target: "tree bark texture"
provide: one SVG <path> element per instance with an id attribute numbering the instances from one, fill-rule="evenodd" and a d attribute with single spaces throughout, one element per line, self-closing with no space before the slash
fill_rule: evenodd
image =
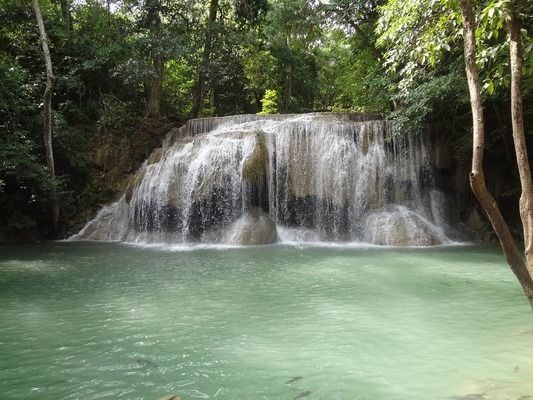
<path id="1" fill-rule="evenodd" d="M 486 213 L 500 242 L 508 263 L 521 285 L 530 305 L 533 309 L 533 281 L 527 267 L 526 262 L 515 241 L 506 222 L 503 217 L 495 200 L 486 187 L 483 166 L 483 160 L 485 141 L 485 132 L 480 83 L 476 62 L 475 32 L 476 24 L 473 8 L 470 0 L 460 0 L 461 10 L 463 18 L 464 53 L 465 63 L 473 121 L 473 144 L 472 167 L 470 175 L 470 182 L 472 190 Z"/>
<path id="2" fill-rule="evenodd" d="M 40 7 L 38 0 L 33 0 L 33 6 L 36 17 L 39 30 L 41 43 L 45 62 L 46 74 L 46 85 L 43 98 L 43 132 L 47 166 L 50 177 L 55 180 L 55 171 L 52 138 L 52 122 L 51 118 L 52 114 L 51 104 L 53 88 L 55 83 L 55 77 L 53 73 L 52 64 L 46 31 Z M 50 194 L 50 200 L 52 211 L 52 219 L 54 231 L 56 233 L 59 219 L 59 210 L 57 202 L 57 193 L 53 185 Z"/>
<path id="3" fill-rule="evenodd" d="M 160 116 L 160 111 L 161 105 L 163 77 L 164 60 L 162 55 L 159 54 L 154 57 L 152 61 L 153 71 L 154 75 L 151 77 L 150 82 L 149 92 L 146 113 L 147 117 L 151 117 L 156 118 Z"/>
<path id="4" fill-rule="evenodd" d="M 218 4 L 219 4 L 218 0 L 211 0 L 210 3 L 207 29 L 205 38 L 203 54 L 198 76 L 194 91 L 193 106 L 191 112 L 191 118 L 197 118 L 201 115 L 204 106 L 205 92 L 206 91 L 205 87 L 210 60 L 213 42 L 213 27 L 217 17 Z"/>
<path id="5" fill-rule="evenodd" d="M 511 94 L 511 111 L 513 138 L 522 192 L 520 198 L 519 207 L 523 228 L 525 251 L 525 255 L 530 276 L 533 276 L 533 186 L 530 166 L 526 144 L 523 115 L 523 107 L 522 100 L 523 96 L 522 89 L 523 53 L 521 31 L 521 25 L 516 11 L 511 3 L 511 10 L 508 19 L 508 28 L 510 39 Z"/>

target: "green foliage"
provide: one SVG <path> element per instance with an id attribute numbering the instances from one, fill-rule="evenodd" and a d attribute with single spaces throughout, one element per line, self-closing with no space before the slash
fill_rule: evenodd
<path id="1" fill-rule="evenodd" d="M 389 91 L 390 77 L 382 73 L 381 67 L 372 50 L 364 45 L 358 37 L 347 37 L 345 33 L 339 30 L 334 30 L 330 34 L 319 56 L 319 67 L 320 96 L 317 101 L 317 108 L 335 111 L 384 112 L 390 109 L 390 95 Z"/>
<path id="2" fill-rule="evenodd" d="M 390 113 L 390 117 L 395 123 L 399 132 L 415 134 L 421 132 L 428 123 L 438 124 L 440 118 L 451 118 L 457 107 L 468 105 L 468 98 L 466 94 L 466 81 L 465 77 L 457 73 L 453 72 L 446 75 L 438 76 L 421 83 L 407 92 L 399 91 L 392 99 L 402 105 Z"/>
<path id="3" fill-rule="evenodd" d="M 293 112 L 321 110 L 338 111 L 389 112 L 402 132 L 420 132 L 428 123 L 453 133 L 458 149 L 468 146 L 468 133 L 445 127 L 449 120 L 464 121 L 467 108 L 462 56 L 461 20 L 457 0 L 353 0 L 270 0 L 218 0 L 217 18 L 209 23 L 209 2 L 194 0 L 121 0 L 107 3 L 97 0 L 71 2 L 68 22 L 60 1 L 40 0 L 49 37 L 56 82 L 53 98 L 53 136 L 57 178 L 54 183 L 47 176 L 42 138 L 41 106 L 45 80 L 44 66 L 33 11 L 29 2 L 3 0 L 0 15 L 0 204 L 3 211 L 0 236 L 33 233 L 46 237 L 49 213 L 48 192 L 55 184 L 67 228 L 88 218 L 98 205 L 114 198 L 130 174 L 160 141 L 168 125 L 181 123 L 189 117 L 200 71 L 205 73 L 204 115 Z M 508 81 L 508 44 L 504 21 L 510 0 L 485 0 L 475 3 L 480 26 L 476 33 L 479 44 L 478 53 L 485 98 L 495 107 L 505 110 Z M 530 4 L 522 0 L 515 2 L 524 17 L 524 104 L 533 104 L 532 22 Z M 160 72 L 157 65 L 163 65 L 160 119 L 144 118 L 152 83 Z M 491 150 L 501 148 L 499 132 L 506 132 L 504 115 L 495 134 L 487 143 Z M 208 31 L 212 42 L 208 59 L 203 58 Z M 525 106 L 525 124 L 533 118 L 533 107 Z"/>
<path id="4" fill-rule="evenodd" d="M 380 17 L 377 23 L 377 31 L 379 35 L 377 43 L 380 47 L 385 48 L 384 64 L 391 72 L 398 72 L 401 79 L 398 86 L 400 90 L 406 90 L 416 85 L 427 72 L 428 67 L 436 66 L 443 58 L 451 52 L 453 46 L 461 36 L 461 21 L 459 11 L 454 7 L 449 7 L 448 0 L 417 0 L 406 2 L 399 0 L 390 0 L 380 10 Z M 456 55 L 461 53 L 461 47 L 453 47 Z"/>
<path id="5" fill-rule="evenodd" d="M 457 0 L 418 0 L 407 2 L 399 0 L 390 0 L 380 10 L 381 14 L 377 25 L 378 45 L 385 48 L 385 64 L 392 72 L 398 72 L 401 78 L 398 86 L 400 90 L 407 90 L 427 78 L 428 74 L 441 70 L 455 59 L 462 57 L 462 19 Z M 476 3 L 478 26 L 476 30 L 477 54 L 477 62 L 482 82 L 482 89 L 487 95 L 492 95 L 498 90 L 509 86 L 509 67 L 508 62 L 509 46 L 505 28 L 505 21 L 509 8 L 509 0 L 489 0 Z M 523 39 L 525 46 L 524 57 L 529 61 L 532 42 L 527 29 L 523 29 Z"/>
<path id="6" fill-rule="evenodd" d="M 278 111 L 278 94 L 276 90 L 267 89 L 261 101 L 262 107 L 262 111 L 258 114 L 263 115 L 276 114 Z"/>
<path id="7" fill-rule="evenodd" d="M 190 113 L 192 106 L 192 98 L 191 94 L 194 88 L 196 75 L 194 67 L 185 60 L 170 60 L 165 63 L 163 86 L 163 96 L 165 113 L 176 119 L 185 120 Z"/>
<path id="8" fill-rule="evenodd" d="M 29 74 L 18 64 L 15 58 L 5 53 L 0 53 L 0 109 L 0 211 L 0 236 L 6 240 L 18 238 L 27 238 L 24 231 L 36 229 L 37 225 L 46 221 L 42 216 L 48 206 L 47 193 L 52 184 L 43 165 L 38 158 L 30 130 L 35 124 L 36 115 L 34 109 L 36 105 L 33 99 L 34 87 L 31 83 Z"/>

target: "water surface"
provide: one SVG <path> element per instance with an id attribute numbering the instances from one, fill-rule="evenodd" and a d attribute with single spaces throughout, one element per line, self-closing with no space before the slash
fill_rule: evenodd
<path id="1" fill-rule="evenodd" d="M 185 399 L 359 399 L 363 400 L 500 399 L 533 399 L 533 317 L 516 281 L 496 248 L 471 246 L 418 249 L 274 246 L 229 249 L 205 248 L 184 251 L 134 247 L 116 243 L 55 243 L 49 244 L 0 248 L 0 399 L 158 399 L 167 393 L 178 393 Z"/>

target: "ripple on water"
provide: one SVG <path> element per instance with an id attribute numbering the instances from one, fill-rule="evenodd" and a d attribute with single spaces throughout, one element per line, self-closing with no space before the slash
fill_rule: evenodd
<path id="1" fill-rule="evenodd" d="M 515 399 L 532 394 L 533 323 L 516 282 L 498 254 L 489 248 L 477 247 L 408 250 L 364 248 L 296 248 L 292 246 L 269 246 L 265 248 L 208 249 L 180 252 L 140 248 L 115 244 L 69 244 L 49 252 L 45 245 L 33 255 L 11 254 L 0 260 L 0 398 L 85 399 L 156 399 L 168 393 L 180 393 L 183 398 L 269 399 L 320 398 L 326 399 L 427 400 L 429 392 L 433 398 L 449 399 L 481 394 L 488 399 Z M 68 276 L 58 276 L 56 271 L 68 271 Z M 294 377 L 302 378 L 285 384 Z"/>

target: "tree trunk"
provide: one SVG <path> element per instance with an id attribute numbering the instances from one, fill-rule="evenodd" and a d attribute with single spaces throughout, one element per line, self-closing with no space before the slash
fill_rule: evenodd
<path id="1" fill-rule="evenodd" d="M 521 26 L 518 15 L 511 2 L 511 10 L 508 19 L 508 27 L 510 39 L 511 94 L 511 111 L 513 138 L 522 192 L 520 198 L 519 207 L 523 228 L 526 261 L 530 277 L 533 277 L 533 187 L 531 171 L 529 162 L 524 129 L 522 96 L 522 78 L 523 62 L 521 30 Z"/>
<path id="2" fill-rule="evenodd" d="M 213 36 L 213 26 L 217 18 L 218 0 L 211 0 L 210 5 L 207 28 L 202 59 L 197 80 L 194 91 L 193 106 L 191 112 L 191 118 L 198 118 L 201 114 L 204 106 L 205 90 L 205 86 L 211 55 Z"/>
<path id="3" fill-rule="evenodd" d="M 47 165 L 50 177 L 55 181 L 55 172 L 52 139 L 52 128 L 51 113 L 52 115 L 51 105 L 52 93 L 55 81 L 55 77 L 53 73 L 50 53 L 48 45 L 48 40 L 41 11 L 38 0 L 33 0 L 33 6 L 35 13 L 40 34 L 40 38 L 44 57 L 47 77 L 45 90 L 43 98 L 43 127 L 44 141 Z M 50 192 L 50 198 L 53 228 L 56 234 L 59 218 L 59 210 L 57 202 L 57 196 L 54 183 Z"/>
<path id="4" fill-rule="evenodd" d="M 486 213 L 500 242 L 508 263 L 514 273 L 518 279 L 531 306 L 533 309 L 533 281 L 526 265 L 525 259 L 519 250 L 506 222 L 503 217 L 494 198 L 488 190 L 486 186 L 483 168 L 483 159 L 485 135 L 484 121 L 479 78 L 476 62 L 475 31 L 476 25 L 474 13 L 470 0 L 460 0 L 461 10 L 463 18 L 464 53 L 466 70 L 473 121 L 473 148 L 472 169 L 470 175 L 470 182 L 472 190 Z"/>
<path id="5" fill-rule="evenodd" d="M 150 79 L 148 100 L 147 104 L 146 117 L 157 118 L 160 116 L 160 110 L 162 94 L 163 74 L 164 63 L 163 56 L 160 54 L 154 56 L 152 63 L 153 63 L 154 74 Z"/>
<path id="6" fill-rule="evenodd" d="M 151 118 L 158 118 L 160 115 L 160 107 L 161 103 L 164 67 L 164 58 L 161 50 L 159 46 L 155 46 L 152 55 L 152 74 L 149 79 L 148 84 L 148 96 L 147 105 L 145 113 L 146 117 Z M 148 16 L 148 25 L 152 35 L 152 40 L 159 35 L 161 24 L 160 12 L 161 6 L 159 0 L 150 4 Z M 156 39 L 157 42 L 160 39 Z"/>
<path id="7" fill-rule="evenodd" d="M 292 56 L 290 57 L 285 68 L 285 79 L 284 102 L 283 100 L 284 108 L 284 112 L 292 112 L 293 82 Z M 287 54 L 292 54 L 291 49 L 291 39 L 290 34 L 288 31 L 285 38 L 285 45 L 287 49 Z"/>

